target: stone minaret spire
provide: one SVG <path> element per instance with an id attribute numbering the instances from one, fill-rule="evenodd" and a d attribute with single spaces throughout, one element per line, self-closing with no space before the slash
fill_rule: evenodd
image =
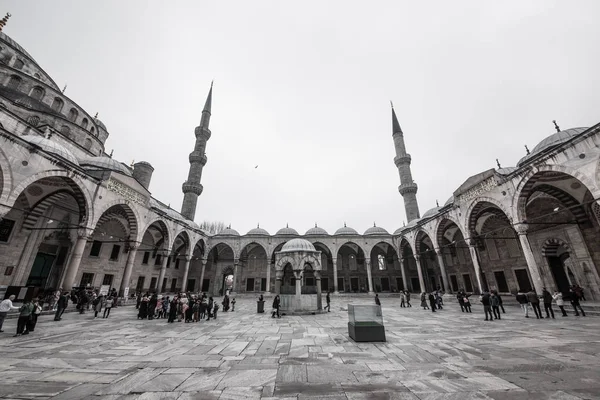
<path id="1" fill-rule="evenodd" d="M 394 109 L 392 104 L 393 137 L 396 154 L 394 161 L 398 169 L 401 183 L 398 189 L 404 200 L 406 217 L 409 222 L 420 217 L 419 209 L 416 197 L 417 189 L 418 189 L 417 184 L 413 181 L 410 167 L 411 161 L 411 156 L 407 154 L 402 131 L 396 116 Z"/>
<path id="2" fill-rule="evenodd" d="M 194 220 L 198 197 L 203 192 L 203 187 L 200 182 L 203 168 L 207 161 L 205 153 L 206 144 L 211 135 L 209 128 L 209 124 L 211 115 L 212 95 L 212 84 L 203 110 L 200 125 L 195 128 L 195 132 L 196 140 L 194 149 L 189 156 L 190 168 L 187 180 L 183 183 L 182 188 L 184 196 L 181 212 L 183 216 L 190 220 Z"/>

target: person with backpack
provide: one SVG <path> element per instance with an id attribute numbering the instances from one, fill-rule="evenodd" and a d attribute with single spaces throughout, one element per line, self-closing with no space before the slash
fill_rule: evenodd
<path id="1" fill-rule="evenodd" d="M 280 309 L 280 300 L 279 295 L 276 295 L 273 301 L 272 308 L 273 306 L 272 318 L 275 318 L 275 315 L 277 315 L 277 318 L 280 318 L 279 307 Z"/>
<path id="2" fill-rule="evenodd" d="M 20 314 L 19 315 L 17 323 L 17 330 L 15 336 L 27 335 L 29 332 L 27 328 L 32 314 L 34 310 L 34 307 L 31 300 L 25 300 L 23 305 L 19 309 Z"/>
<path id="3" fill-rule="evenodd" d="M 99 296 L 94 299 L 92 303 L 94 308 L 94 319 L 96 319 L 101 311 L 103 304 L 104 300 L 104 296 L 105 295 L 101 294 Z"/>

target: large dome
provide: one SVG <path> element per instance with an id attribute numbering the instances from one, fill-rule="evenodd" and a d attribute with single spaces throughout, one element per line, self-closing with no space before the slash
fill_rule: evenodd
<path id="1" fill-rule="evenodd" d="M 297 238 L 286 242 L 282 248 L 281 252 L 285 252 L 306 251 L 316 251 L 316 250 L 312 243 L 305 239 Z"/>
<path id="2" fill-rule="evenodd" d="M 238 232 L 230 227 L 227 227 L 227 228 L 221 231 L 216 235 L 218 236 L 240 236 L 239 232 Z"/>
<path id="3" fill-rule="evenodd" d="M 252 229 L 249 231 L 248 231 L 247 235 L 258 235 L 269 236 L 269 232 L 264 229 L 260 228 L 260 226 L 257 226 L 257 228 Z"/>
<path id="4" fill-rule="evenodd" d="M 102 156 L 100 157 L 85 157 L 80 160 L 80 164 L 83 166 L 88 166 L 101 169 L 115 171 L 124 174 L 128 176 L 132 176 L 132 171 L 120 162 L 114 159 L 107 157 Z"/>
<path id="5" fill-rule="evenodd" d="M 346 226 L 346 224 L 343 225 L 345 226 L 337 230 L 334 234 L 335 235 L 358 235 L 358 232 L 352 228 Z"/>
<path id="6" fill-rule="evenodd" d="M 529 159 L 549 148 L 559 144 L 563 143 L 587 130 L 590 128 L 584 127 L 577 128 L 573 128 L 557 132 L 547 137 L 536 145 L 532 151 L 518 162 L 516 166 L 520 166 Z"/>
<path id="7" fill-rule="evenodd" d="M 307 236 L 313 236 L 328 235 L 327 231 L 322 228 L 318 227 L 315 223 L 315 225 L 314 227 L 309 229 L 305 234 Z"/>
<path id="8" fill-rule="evenodd" d="M 369 228 L 365 231 L 364 235 L 386 235 L 390 234 L 383 228 L 381 227 L 377 227 L 374 223 L 374 226 Z"/>
<path id="9" fill-rule="evenodd" d="M 294 229 L 292 228 L 288 228 L 290 227 L 286 225 L 286 227 L 281 229 L 277 231 L 276 235 L 294 235 L 299 236 L 298 232 Z"/>
<path id="10" fill-rule="evenodd" d="M 30 143 L 40 147 L 45 151 L 63 158 L 70 162 L 74 164 L 78 164 L 77 158 L 67 149 L 63 146 L 49 139 L 39 136 L 28 135 L 26 136 L 22 136 L 23 139 Z"/>

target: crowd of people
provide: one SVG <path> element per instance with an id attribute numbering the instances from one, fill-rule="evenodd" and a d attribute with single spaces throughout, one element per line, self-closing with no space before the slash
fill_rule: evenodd
<path id="1" fill-rule="evenodd" d="M 205 292 L 198 295 L 187 293 L 180 293 L 172 298 L 154 293 L 137 294 L 136 308 L 139 310 L 137 318 L 142 320 L 167 319 L 169 323 L 184 321 L 186 323 L 198 322 L 205 319 L 208 321 L 212 318 L 217 319 L 217 313 L 220 308 L 219 304 L 214 300 L 212 296 L 207 296 Z M 224 296 L 221 304 L 224 312 L 235 311 L 235 298 L 231 299 L 227 293 Z"/>

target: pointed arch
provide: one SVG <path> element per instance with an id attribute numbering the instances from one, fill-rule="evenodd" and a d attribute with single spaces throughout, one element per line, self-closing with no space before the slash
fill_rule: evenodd
<path id="1" fill-rule="evenodd" d="M 95 228 L 99 226 L 104 222 L 111 218 L 111 215 L 116 214 L 128 221 L 131 239 L 137 242 L 141 241 L 143 232 L 140 232 L 139 225 L 140 227 L 140 219 L 139 214 L 135 206 L 131 206 L 130 202 L 124 199 L 119 199 L 102 205 L 96 212 L 97 217 L 96 221 L 92 221 L 91 225 Z"/>

